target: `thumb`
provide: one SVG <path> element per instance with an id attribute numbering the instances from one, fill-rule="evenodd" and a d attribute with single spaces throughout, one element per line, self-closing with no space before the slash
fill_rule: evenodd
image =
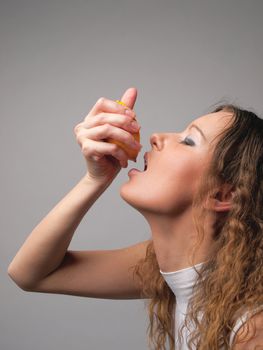
<path id="1" fill-rule="evenodd" d="M 132 110 L 136 101 L 137 95 L 137 89 L 133 87 L 131 87 L 126 90 L 122 96 L 121 101 L 122 102 L 128 107 Z"/>

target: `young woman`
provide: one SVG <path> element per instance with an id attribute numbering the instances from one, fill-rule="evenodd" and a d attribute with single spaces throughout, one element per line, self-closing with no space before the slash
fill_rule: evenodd
<path id="1" fill-rule="evenodd" d="M 131 146 L 135 130 L 130 123 L 136 118 L 133 109 L 137 94 L 136 88 L 130 88 L 123 94 L 122 101 L 128 108 L 106 98 L 100 98 L 83 121 L 74 128 L 75 135 L 87 163 L 87 173 L 80 181 L 49 213 L 34 229 L 22 246 L 9 266 L 8 273 L 20 288 L 26 291 L 67 294 L 97 298 L 120 299 L 146 299 L 149 312 L 149 343 L 154 344 L 154 349 L 163 350 L 168 339 L 171 349 L 192 349 L 206 350 L 229 349 L 263 349 L 263 211 L 263 120 L 250 111 L 243 110 L 233 105 L 221 105 L 210 113 L 195 119 L 182 133 L 154 133 L 150 139 L 152 150 L 146 153 L 147 167 L 145 171 L 129 171 L 129 180 L 121 186 L 120 194 L 123 199 L 141 213 L 150 225 L 152 235 L 150 239 L 122 249 L 90 251 L 73 251 L 68 249 L 72 236 L 86 212 L 112 182 L 122 167 L 127 167 L 127 154 L 116 144 L 104 141 L 109 137 Z M 140 144 L 133 148 L 139 152 Z"/>

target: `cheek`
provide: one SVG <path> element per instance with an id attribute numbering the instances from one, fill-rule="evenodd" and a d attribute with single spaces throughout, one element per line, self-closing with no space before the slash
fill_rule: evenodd
<path id="1" fill-rule="evenodd" d="M 177 213 L 180 211 L 184 210 L 191 205 L 193 193 L 193 183 L 195 179 L 195 174 L 189 166 L 184 166 L 176 164 L 169 164 L 159 163 L 157 167 L 149 169 L 149 172 L 135 175 L 126 186 L 122 186 L 120 193 L 121 197 L 137 208 L 146 209 L 156 213 L 170 215 Z"/>
<path id="2" fill-rule="evenodd" d="M 163 164 L 162 171 L 165 177 L 171 184 L 172 180 L 176 186 L 189 187 L 190 191 L 192 189 L 192 185 L 194 185 L 196 178 L 199 177 L 203 167 L 202 159 L 197 157 L 190 154 L 182 154 L 171 160 L 167 164 Z"/>
<path id="3" fill-rule="evenodd" d="M 174 214 L 184 210 L 192 204 L 193 192 L 200 167 L 192 161 L 180 160 L 168 162 L 159 162 L 158 167 L 157 166 L 149 168 L 148 172 L 136 175 L 120 188 L 120 196 L 131 205 L 139 209 L 146 209 L 161 214 Z"/>
<path id="4" fill-rule="evenodd" d="M 184 209 L 192 204 L 194 194 L 199 180 L 202 174 L 204 167 L 204 162 L 201 156 L 194 157 L 189 155 L 189 158 L 185 154 L 178 157 L 160 165 L 159 171 L 153 171 L 151 176 L 149 175 L 149 184 L 154 184 L 151 189 L 152 193 L 151 197 L 155 199 L 155 203 L 159 203 L 160 207 L 172 210 Z M 150 192 L 150 187 L 146 189 Z"/>

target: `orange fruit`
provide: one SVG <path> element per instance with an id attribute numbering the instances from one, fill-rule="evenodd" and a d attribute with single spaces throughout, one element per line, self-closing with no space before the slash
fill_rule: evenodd
<path id="1" fill-rule="evenodd" d="M 113 143 L 116 144 L 125 151 L 128 156 L 128 159 L 135 161 L 138 155 L 139 151 L 127 146 L 128 145 L 120 141 L 116 140 L 112 138 L 107 138 L 107 142 Z M 139 131 L 137 132 L 131 132 L 135 140 L 140 143 L 140 133 Z M 114 101 L 116 102 L 127 107 L 122 101 L 116 100 Z M 135 119 L 136 121 L 136 118 Z"/>

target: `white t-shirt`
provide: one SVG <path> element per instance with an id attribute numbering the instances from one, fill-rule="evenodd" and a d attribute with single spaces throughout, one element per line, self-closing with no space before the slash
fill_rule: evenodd
<path id="1" fill-rule="evenodd" d="M 194 284 L 198 276 L 196 272 L 193 267 L 189 267 L 184 269 L 178 270 L 174 272 L 164 272 L 160 270 L 160 272 L 171 289 L 176 297 L 175 320 L 175 350 L 188 350 L 186 339 L 190 332 L 185 326 L 183 329 L 183 343 L 179 345 L 178 331 L 185 319 L 188 302 L 192 294 Z M 238 318 L 232 331 L 230 337 L 230 345 L 232 345 L 233 340 L 240 327 L 247 321 L 249 315 L 246 313 L 239 318 Z M 195 269 L 199 270 L 203 263 L 195 264 Z M 259 308 L 255 309 L 255 314 L 259 309 Z"/>

